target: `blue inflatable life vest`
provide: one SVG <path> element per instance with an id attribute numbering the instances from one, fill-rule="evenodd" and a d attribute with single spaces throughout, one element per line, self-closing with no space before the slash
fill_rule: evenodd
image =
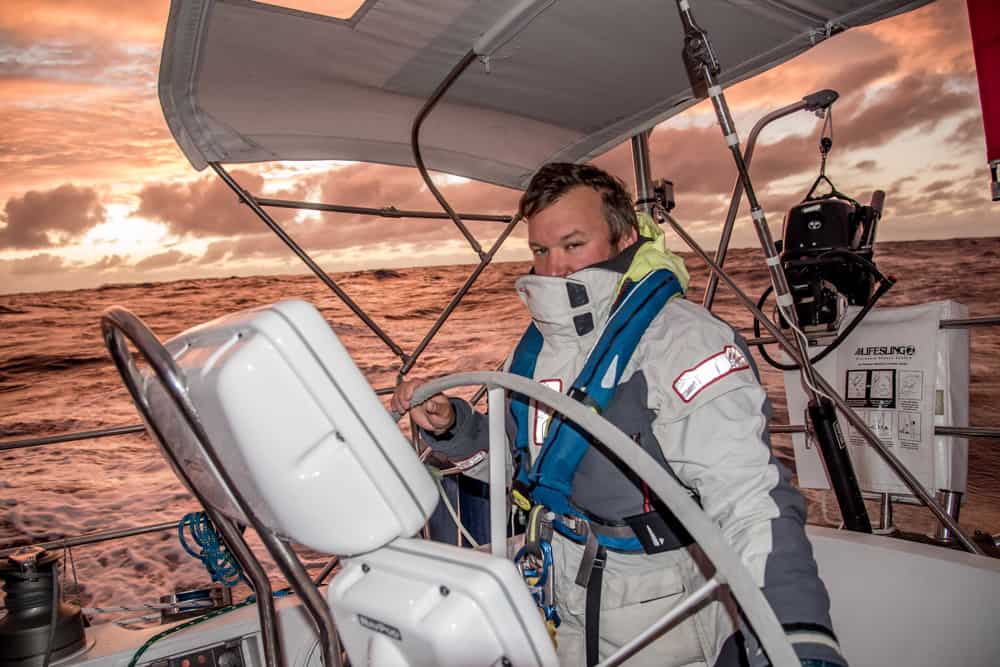
<path id="1" fill-rule="evenodd" d="M 622 375 L 642 336 L 651 322 L 670 299 L 683 291 L 678 279 L 669 270 L 662 269 L 652 272 L 623 291 L 601 335 L 589 354 L 586 363 L 567 393 L 571 397 L 603 413 L 613 399 Z M 590 520 L 570 502 L 574 476 L 590 444 L 590 438 L 557 414 L 552 418 L 539 454 L 532 463 L 529 448 L 530 429 L 528 423 L 529 401 L 524 395 L 512 394 L 510 408 L 516 428 L 515 454 L 517 461 L 516 480 L 519 486 L 528 490 L 534 503 L 544 505 L 559 515 L 568 515 Z M 509 371 L 533 380 L 535 366 L 543 341 L 541 334 L 532 322 L 515 349 Z M 607 547 L 623 551 L 643 551 L 639 539 L 597 535 L 598 542 Z M 584 539 L 557 520 L 553 525 L 560 533 L 576 541 Z"/>

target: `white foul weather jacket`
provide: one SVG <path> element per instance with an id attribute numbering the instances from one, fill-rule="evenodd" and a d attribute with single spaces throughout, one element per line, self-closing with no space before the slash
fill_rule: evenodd
<path id="1" fill-rule="evenodd" d="M 800 493 L 789 484 L 789 472 L 772 456 L 767 430 L 770 406 L 746 347 L 734 331 L 703 308 L 682 298 L 673 298 L 651 322 L 624 371 L 614 399 L 603 415 L 662 463 L 691 492 L 737 552 L 775 610 L 799 656 L 845 664 L 833 636 L 827 592 L 819 577 L 804 530 L 805 507 Z M 607 320 L 624 275 L 636 278 L 649 269 L 678 265 L 674 259 L 657 259 L 654 244 L 635 245 L 614 259 L 579 271 L 565 278 L 529 275 L 517 280 L 516 288 L 544 339 L 533 377 L 564 392 L 572 385 Z M 706 567 L 696 545 L 656 555 L 610 553 L 605 579 L 601 651 L 605 655 L 645 627 L 642 622 L 654 611 L 650 623 L 668 607 L 649 605 L 698 586 Z M 653 646 L 659 664 L 738 664 L 737 652 L 749 652 L 750 665 L 764 662 L 752 637 L 746 640 L 746 648 L 737 648 L 732 612 L 717 601 L 701 612 L 688 628 L 688 640 L 665 638 Z M 570 501 L 595 516 L 614 520 L 641 511 L 642 491 L 636 480 L 625 475 L 596 448 L 589 449 L 578 469 Z M 554 546 L 557 557 L 557 599 L 568 635 L 583 631 L 582 590 L 572 584 L 582 547 L 561 537 Z M 464 402 L 453 399 L 457 421 L 451 432 L 439 437 L 424 434 L 432 446 L 453 459 L 462 459 L 487 446 L 486 419 Z M 532 457 L 537 456 L 548 415 L 532 406 L 529 412 Z M 582 661 L 582 644 L 567 637 L 559 641 L 563 665 Z M 575 304 L 569 300 L 567 283 L 574 283 Z M 586 289 L 587 300 L 580 304 L 579 289 Z M 676 271 L 686 285 L 686 272 Z"/>

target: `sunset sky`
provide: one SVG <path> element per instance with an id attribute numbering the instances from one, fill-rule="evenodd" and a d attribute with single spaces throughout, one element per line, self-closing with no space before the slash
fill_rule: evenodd
<path id="1" fill-rule="evenodd" d="M 156 79 L 169 0 L 3 0 L 0 4 L 0 293 L 91 287 L 111 283 L 302 271 L 298 262 L 213 174 L 194 172 L 176 146 L 165 125 L 156 96 Z M 990 203 L 981 117 L 964 0 L 942 0 L 920 10 L 839 35 L 802 56 L 727 91 L 743 137 L 761 115 L 824 87 L 842 94 L 834 109 L 834 148 L 826 171 L 840 190 L 865 202 L 875 187 L 887 191 L 887 209 L 880 231 L 880 240 L 1000 235 L 1000 204 Z M 382 220 L 345 215 L 285 212 L 277 217 L 328 271 L 476 261 L 475 257 L 450 223 Z M 676 184 L 679 217 L 702 243 L 714 246 L 735 176 L 710 106 L 704 103 L 656 128 L 651 138 L 654 176 L 671 178 Z M 436 210 L 416 171 L 366 164 L 280 163 L 232 169 L 252 192 L 346 204 Z M 817 119 L 801 113 L 764 133 L 752 173 L 776 237 L 784 210 L 800 199 L 818 172 Z M 457 211 L 511 213 L 519 193 L 441 175 L 438 182 Z M 632 184 L 631 155 L 624 145 L 598 161 Z M 349 13 L 351 1 L 299 0 L 298 7 L 329 8 L 328 14 Z M 512 238 L 500 259 L 527 259 L 523 229 Z M 744 215 L 733 242 L 750 246 L 755 238 Z M 500 227 L 486 223 L 472 228 L 488 244 Z"/>

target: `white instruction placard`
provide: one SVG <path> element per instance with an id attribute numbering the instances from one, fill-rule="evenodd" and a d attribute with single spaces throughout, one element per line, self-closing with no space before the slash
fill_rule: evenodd
<path id="1" fill-rule="evenodd" d="M 963 438 L 935 437 L 934 424 L 966 425 L 968 407 L 968 332 L 940 329 L 940 319 L 965 316 L 966 309 L 954 301 L 873 310 L 842 344 L 815 367 L 885 446 L 931 493 L 943 488 L 965 491 L 967 444 Z M 865 491 L 905 494 L 911 493 L 876 450 L 868 444 L 860 430 L 851 425 L 842 413 L 837 414 L 860 486 Z M 793 439 L 800 487 L 829 489 L 829 482 L 813 439 L 797 434 Z M 807 399 L 797 372 L 785 372 L 790 422 L 803 424 Z M 853 307 L 845 318 L 845 324 L 858 310 Z M 812 348 L 812 357 L 822 348 Z"/>

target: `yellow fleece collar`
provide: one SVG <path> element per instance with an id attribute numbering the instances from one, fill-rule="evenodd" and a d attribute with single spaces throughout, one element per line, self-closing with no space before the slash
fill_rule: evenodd
<path id="1" fill-rule="evenodd" d="M 638 212 L 637 216 L 640 236 L 646 240 L 635 253 L 632 263 L 619 282 L 616 293 L 620 290 L 626 280 L 637 282 L 653 271 L 660 269 L 666 269 L 672 272 L 680 283 L 682 290 L 686 293 L 689 282 L 689 274 L 682 258 L 669 250 L 665 243 L 665 235 L 661 228 L 657 225 L 650 215 L 644 212 Z"/>

